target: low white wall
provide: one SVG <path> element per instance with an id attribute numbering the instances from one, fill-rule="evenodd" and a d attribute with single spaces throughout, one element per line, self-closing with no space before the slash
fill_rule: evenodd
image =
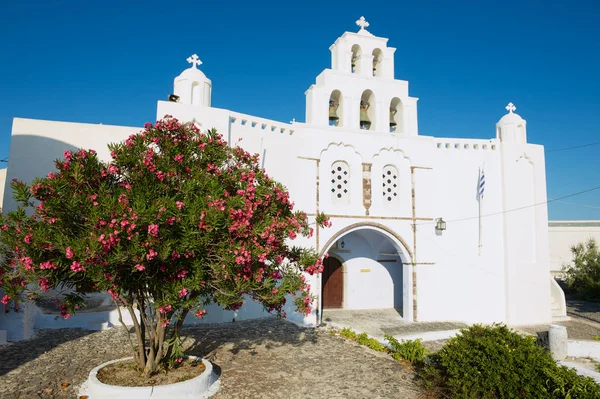
<path id="1" fill-rule="evenodd" d="M 571 247 L 577 244 L 593 238 L 600 244 L 600 220 L 593 221 L 550 221 L 548 229 L 549 241 L 550 270 L 553 275 L 560 275 L 563 264 L 569 264 L 572 260 Z"/>

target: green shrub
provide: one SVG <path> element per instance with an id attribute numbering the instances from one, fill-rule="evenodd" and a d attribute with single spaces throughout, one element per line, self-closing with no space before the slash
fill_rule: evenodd
<path id="1" fill-rule="evenodd" d="M 349 339 L 354 340 L 356 339 L 357 335 L 355 332 L 348 328 L 342 328 L 340 331 L 340 335 Z"/>
<path id="2" fill-rule="evenodd" d="M 402 340 L 402 342 L 398 342 L 393 336 L 386 334 L 384 337 L 388 344 L 391 355 L 396 361 L 405 360 L 411 362 L 423 362 L 429 351 L 421 344 L 421 339 L 413 340 Z"/>
<path id="3" fill-rule="evenodd" d="M 586 242 L 577 244 L 570 249 L 573 255 L 572 264 L 563 266 L 563 271 L 565 275 L 565 282 L 570 291 L 584 299 L 600 299 L 600 250 L 596 241 L 592 238 Z"/>
<path id="4" fill-rule="evenodd" d="M 595 367 L 596 371 L 600 373 L 600 363 L 599 363 L 595 365 Z"/>
<path id="5" fill-rule="evenodd" d="M 600 387 L 592 379 L 580 376 L 573 370 L 556 364 L 547 350 L 536 345 L 535 337 L 524 337 L 503 325 L 495 325 L 488 327 L 475 325 L 461 331 L 456 337 L 449 339 L 447 344 L 437 353 L 431 356 L 429 364 L 423 367 L 420 374 L 426 386 L 442 386 L 451 398 L 466 399 L 483 398 L 487 399 L 504 398 L 566 398 L 575 399 L 600 398 Z"/>
<path id="6" fill-rule="evenodd" d="M 596 335 L 598 336 L 594 336 L 593 339 L 595 341 L 600 341 L 600 335 Z"/>
<path id="7" fill-rule="evenodd" d="M 366 346 L 373 350 L 380 351 L 385 351 L 385 347 L 379 343 L 376 339 L 368 337 L 369 336 L 365 333 L 361 333 L 356 337 L 356 341 L 358 344 Z"/>

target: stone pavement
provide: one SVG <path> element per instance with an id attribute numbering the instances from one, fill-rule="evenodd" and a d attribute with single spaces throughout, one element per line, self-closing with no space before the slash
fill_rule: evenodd
<path id="1" fill-rule="evenodd" d="M 362 310 L 328 310 L 323 311 L 323 323 L 329 326 L 340 328 L 347 327 L 357 332 L 365 332 L 370 336 L 379 340 L 383 340 L 384 335 L 388 334 L 400 339 L 413 339 L 418 337 L 422 337 L 424 341 L 435 340 L 445 338 L 456 333 L 459 329 L 467 327 L 466 323 L 452 322 L 427 322 L 411 323 L 405 322 L 398 312 L 394 309 Z"/>
<path id="2" fill-rule="evenodd" d="M 321 328 L 313 329 L 301 328 L 289 322 L 272 319 L 262 319 L 234 323 L 189 327 L 184 330 L 186 353 L 209 357 L 221 372 L 221 389 L 214 399 L 240 398 L 419 398 L 423 393 L 415 381 L 414 373 L 393 360 L 388 355 L 375 352 L 327 333 L 327 329 Z M 122 328 L 115 327 L 106 331 L 94 332 L 76 329 L 40 330 L 34 339 L 10 344 L 0 348 L 0 399 L 53 398 L 76 398 L 77 388 L 87 377 L 90 370 L 100 363 L 129 355 L 127 338 Z"/>

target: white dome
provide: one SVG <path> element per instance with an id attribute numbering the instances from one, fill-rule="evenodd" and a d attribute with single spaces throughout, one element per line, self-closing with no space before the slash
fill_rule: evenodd
<path id="1" fill-rule="evenodd" d="M 209 81 L 210 81 L 202 71 L 194 67 L 190 67 L 182 72 L 175 80 L 177 81 L 184 80 L 199 81 L 199 82 L 208 80 Z"/>
<path id="2" fill-rule="evenodd" d="M 505 124 L 520 124 L 525 123 L 525 121 L 520 115 L 511 112 L 503 116 L 497 123 L 498 125 Z"/>

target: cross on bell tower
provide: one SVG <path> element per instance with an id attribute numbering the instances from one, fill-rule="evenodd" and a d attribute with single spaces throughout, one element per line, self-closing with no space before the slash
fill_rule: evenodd
<path id="1" fill-rule="evenodd" d="M 356 24 L 360 27 L 360 31 L 364 31 L 370 25 L 362 15 L 356 22 Z"/>
<path id="2" fill-rule="evenodd" d="M 516 109 L 516 106 L 511 102 L 504 108 L 512 114 Z"/>
<path id="3" fill-rule="evenodd" d="M 187 58 L 187 62 L 192 64 L 193 67 L 197 69 L 197 66 L 202 65 L 202 61 L 198 58 L 197 54 L 193 54 L 193 55 Z"/>

